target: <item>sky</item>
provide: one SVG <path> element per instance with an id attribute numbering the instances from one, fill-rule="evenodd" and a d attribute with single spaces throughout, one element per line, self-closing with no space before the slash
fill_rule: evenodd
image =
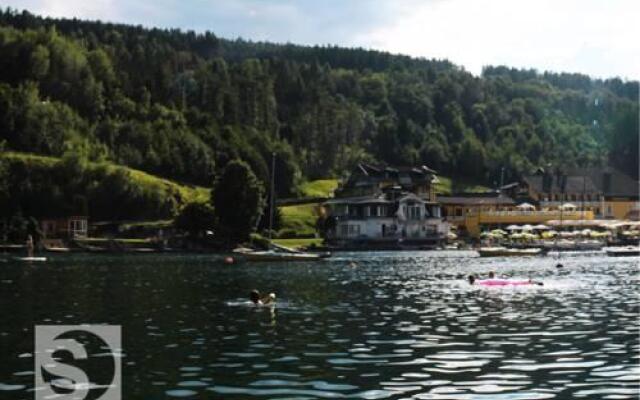
<path id="1" fill-rule="evenodd" d="M 1 0 L 0 6 L 29 11 L 39 15 L 57 17 L 73 17 L 154 27 L 190 29 L 198 32 L 211 31 L 220 37 L 311 45 L 338 45 L 348 47 L 362 47 L 427 58 L 448 59 L 477 76 L 485 65 L 504 65 L 520 68 L 534 68 L 540 71 L 577 72 L 600 78 L 617 77 L 640 80 L 640 1 L 630 0 L 152 0 Z"/>

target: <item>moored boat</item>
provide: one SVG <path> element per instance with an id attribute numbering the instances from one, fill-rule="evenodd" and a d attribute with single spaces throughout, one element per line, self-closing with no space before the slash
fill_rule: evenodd
<path id="1" fill-rule="evenodd" d="M 501 247 L 484 247 L 477 250 L 481 257 L 494 257 L 517 256 L 534 256 L 542 254 L 543 250 L 540 248 L 524 248 L 520 249 Z"/>
<path id="2" fill-rule="evenodd" d="M 622 247 L 610 247 L 605 250 L 608 256 L 618 257 L 633 256 L 640 256 L 640 246 L 626 246 Z"/>
<path id="3" fill-rule="evenodd" d="M 604 245 L 603 241 L 594 240 L 583 240 L 579 241 L 567 240 L 562 240 L 558 241 L 546 241 L 542 243 L 542 247 L 547 250 L 560 251 L 598 251 L 603 249 Z"/>
<path id="4" fill-rule="evenodd" d="M 234 250 L 234 253 L 242 256 L 248 261 L 316 261 L 327 257 L 327 254 L 311 253 L 301 252 L 293 251 L 293 252 L 274 250 L 255 250 L 242 248 Z"/>
<path id="5" fill-rule="evenodd" d="M 43 262 L 47 261 L 47 258 L 45 257 L 13 257 L 12 259 L 13 261 L 26 262 Z"/>

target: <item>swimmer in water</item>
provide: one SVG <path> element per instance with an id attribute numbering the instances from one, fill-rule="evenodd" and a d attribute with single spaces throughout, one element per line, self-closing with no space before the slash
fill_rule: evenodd
<path id="1" fill-rule="evenodd" d="M 494 271 L 490 271 L 488 275 L 489 279 L 494 279 L 495 277 L 495 273 Z"/>
<path id="2" fill-rule="evenodd" d="M 270 294 L 262 297 L 259 291 L 255 289 L 250 292 L 250 300 L 256 305 L 266 305 L 275 303 L 275 299 L 276 297 L 274 293 L 270 293 Z"/>

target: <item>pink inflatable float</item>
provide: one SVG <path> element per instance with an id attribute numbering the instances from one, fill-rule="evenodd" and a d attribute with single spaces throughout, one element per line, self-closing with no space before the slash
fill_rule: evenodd
<path id="1" fill-rule="evenodd" d="M 469 275 L 468 280 L 471 285 L 475 284 L 485 286 L 515 286 L 534 285 L 543 286 L 543 283 L 531 280 L 503 279 L 501 279 L 492 277 L 488 279 L 476 279 L 474 275 Z"/>
<path id="2" fill-rule="evenodd" d="M 513 286 L 528 285 L 537 284 L 529 280 L 523 280 L 501 279 L 485 279 L 483 280 L 476 280 L 475 283 L 479 285 L 488 286 Z"/>

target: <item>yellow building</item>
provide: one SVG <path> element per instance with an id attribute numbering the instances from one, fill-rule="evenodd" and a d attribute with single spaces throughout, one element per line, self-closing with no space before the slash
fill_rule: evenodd
<path id="1" fill-rule="evenodd" d="M 554 173 L 540 169 L 533 175 L 525 177 L 520 184 L 506 187 L 507 194 L 514 198 L 527 197 L 538 203 L 540 210 L 557 210 L 563 204 L 572 203 L 577 211 L 591 211 L 597 219 L 629 219 L 635 210 L 640 209 L 639 196 L 640 187 L 638 181 L 612 168 L 594 168 L 572 169 L 563 174 Z"/>
<path id="2" fill-rule="evenodd" d="M 478 238 L 481 232 L 514 224 L 517 225 L 523 225 L 527 224 L 534 225 L 547 223 L 548 221 L 561 219 L 566 220 L 594 220 L 594 215 L 592 211 L 564 211 L 554 210 L 550 211 L 528 210 L 517 210 L 515 211 L 493 211 L 469 214 L 465 217 L 464 224 L 465 228 L 471 237 Z"/>
<path id="3" fill-rule="evenodd" d="M 557 219 L 572 220 L 594 220 L 594 212 L 586 210 L 561 210 L 557 209 L 547 210 L 538 210 L 535 205 L 523 201 L 519 205 L 510 197 L 494 192 L 490 193 L 482 193 L 460 194 L 452 196 L 438 196 L 438 200 L 441 204 L 443 216 L 446 222 L 456 227 L 461 235 L 466 235 L 477 239 L 482 231 L 505 227 L 512 224 L 519 225 L 529 224 L 533 225 L 544 224 L 548 221 Z"/>
<path id="4" fill-rule="evenodd" d="M 489 192 L 487 193 L 462 193 L 449 196 L 439 195 L 437 200 L 441 205 L 442 215 L 446 222 L 455 227 L 462 233 L 466 233 L 470 231 L 467 226 L 469 216 L 485 214 L 489 212 L 515 210 L 515 201 L 509 197 L 500 195 L 496 192 Z"/>

